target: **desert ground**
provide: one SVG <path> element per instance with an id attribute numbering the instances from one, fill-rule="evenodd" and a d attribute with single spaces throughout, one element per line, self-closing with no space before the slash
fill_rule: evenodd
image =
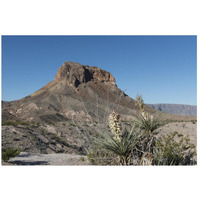
<path id="1" fill-rule="evenodd" d="M 65 153 L 61 153 L 45 154 L 35 153 L 21 152 L 19 156 L 10 159 L 7 163 L 4 162 L 1 164 L 6 165 L 66 165 L 64 166 L 71 165 L 90 165 L 86 156 L 82 155 L 69 154 Z M 157 136 L 161 135 L 172 134 L 175 130 L 179 133 L 185 135 L 183 136 L 189 135 L 189 137 L 192 143 L 196 146 L 197 142 L 197 123 L 195 122 L 174 122 L 164 125 L 164 126 L 157 129 L 158 132 Z"/>

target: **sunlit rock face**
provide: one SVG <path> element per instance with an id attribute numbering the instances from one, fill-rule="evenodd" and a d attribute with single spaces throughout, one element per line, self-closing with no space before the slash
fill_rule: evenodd
<path id="1" fill-rule="evenodd" d="M 60 81 L 65 82 L 75 87 L 78 87 L 80 84 L 90 82 L 88 81 L 93 81 L 108 82 L 112 84 L 115 84 L 115 80 L 113 76 L 108 72 L 97 67 L 90 67 L 86 65 L 82 65 L 78 63 L 71 62 L 67 61 L 69 62 L 65 62 L 59 69 L 55 77 L 55 81 L 60 82 Z"/>

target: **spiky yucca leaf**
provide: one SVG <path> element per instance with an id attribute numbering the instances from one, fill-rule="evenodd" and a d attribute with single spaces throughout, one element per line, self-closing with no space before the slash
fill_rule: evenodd
<path id="1" fill-rule="evenodd" d="M 134 124 L 134 127 L 144 131 L 145 133 L 152 134 L 156 132 L 154 131 L 165 124 L 166 123 L 160 120 L 160 118 L 161 114 L 157 115 L 158 116 L 153 116 L 149 114 L 145 115 L 147 116 L 139 115 L 134 115 L 136 119 L 133 124 Z"/>
<path id="2" fill-rule="evenodd" d="M 129 132 L 125 130 L 123 134 L 119 137 L 121 137 L 121 140 L 116 140 L 110 133 L 104 134 L 104 138 L 103 138 L 96 140 L 100 147 L 105 149 L 113 153 L 118 156 L 119 156 L 119 163 L 122 165 L 127 165 L 129 161 L 130 156 L 132 152 L 132 151 L 139 140 L 142 136 L 143 134 L 140 132 L 134 132 L 133 129 Z"/>

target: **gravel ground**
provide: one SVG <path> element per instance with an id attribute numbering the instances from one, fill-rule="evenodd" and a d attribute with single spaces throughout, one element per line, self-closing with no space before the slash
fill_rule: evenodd
<path id="1" fill-rule="evenodd" d="M 189 137 L 192 143 L 196 145 L 197 143 L 197 123 L 187 122 L 173 122 L 175 123 L 171 123 L 167 124 L 164 126 L 158 129 L 159 133 L 162 135 L 171 134 L 175 131 L 177 131 L 179 133 L 183 134 L 184 136 L 189 135 Z"/>
<path id="2" fill-rule="evenodd" d="M 17 165 L 89 165 L 89 163 L 86 156 L 77 155 L 67 154 L 36 154 L 24 152 L 21 152 L 20 155 L 14 158 L 11 158 L 8 162 L 8 164 Z"/>

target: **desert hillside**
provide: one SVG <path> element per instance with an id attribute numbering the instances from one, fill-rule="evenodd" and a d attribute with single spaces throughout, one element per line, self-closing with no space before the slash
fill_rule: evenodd
<path id="1" fill-rule="evenodd" d="M 135 100 L 130 97 L 117 87 L 115 80 L 111 73 L 96 67 L 91 67 L 67 61 L 59 68 L 54 80 L 32 94 L 17 101 L 6 102 L 2 102 L 2 148 L 5 149 L 10 147 L 18 148 L 24 152 L 42 154 L 46 154 L 65 153 L 73 155 L 79 155 L 86 156 L 92 147 L 91 138 L 96 137 L 102 137 L 102 134 L 109 130 L 108 119 L 110 114 L 114 109 L 120 115 L 121 121 L 130 129 L 131 123 L 135 120 L 135 116 L 142 112 L 137 105 Z M 196 142 L 196 129 L 192 126 L 196 126 L 196 116 L 189 116 L 177 115 L 161 112 L 161 119 L 172 123 L 169 126 L 177 128 L 173 123 L 177 123 L 182 122 L 190 124 L 189 129 L 192 128 L 191 136 L 193 141 Z M 144 105 L 144 111 L 153 117 L 158 115 L 159 111 L 149 106 Z M 168 130 L 169 132 L 174 128 Z"/>

